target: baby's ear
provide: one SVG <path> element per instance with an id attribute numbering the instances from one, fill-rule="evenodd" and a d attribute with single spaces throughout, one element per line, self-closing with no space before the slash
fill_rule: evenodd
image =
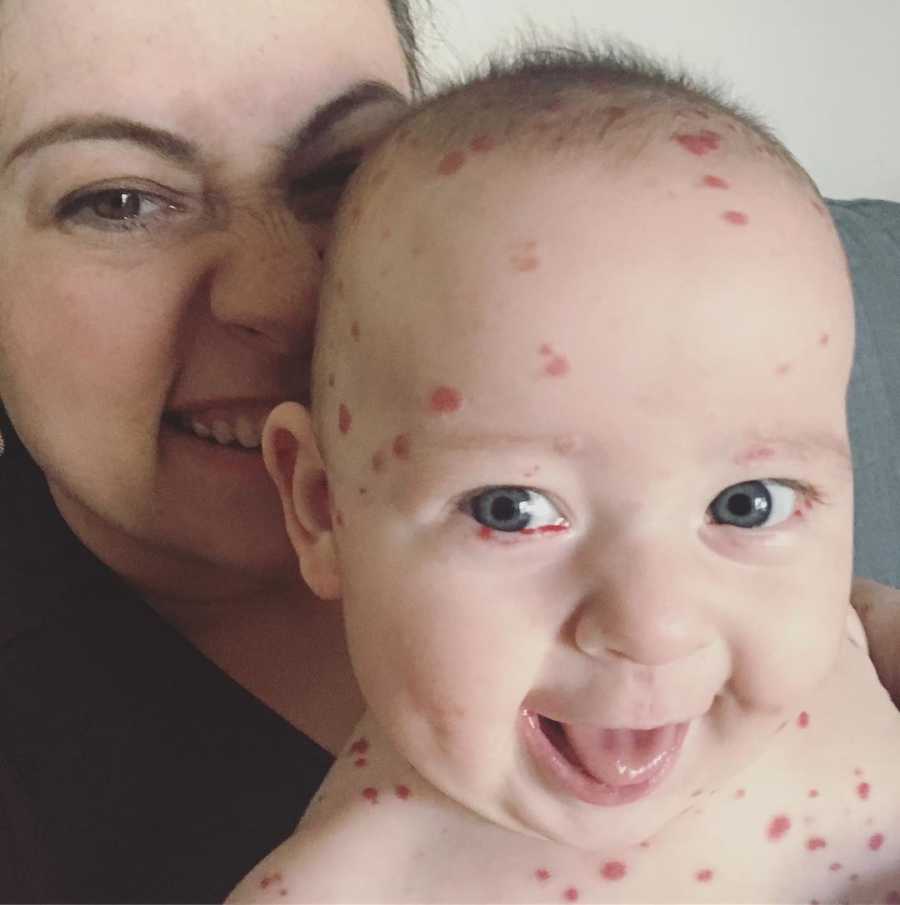
<path id="1" fill-rule="evenodd" d="M 263 428 L 262 449 L 266 467 L 277 488 L 282 504 L 287 532 L 298 558 L 302 577 L 313 592 L 322 599 L 331 600 L 341 597 L 341 585 L 328 494 L 327 476 L 314 434 L 309 410 L 294 401 L 279 404 L 269 415 Z"/>

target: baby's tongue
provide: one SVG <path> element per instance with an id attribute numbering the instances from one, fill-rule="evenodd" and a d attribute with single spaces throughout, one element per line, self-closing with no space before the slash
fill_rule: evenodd
<path id="1" fill-rule="evenodd" d="M 605 729 L 583 724 L 562 724 L 563 731 L 576 758 L 584 769 L 596 779 L 614 786 L 626 786 L 649 781 L 664 765 L 673 749 L 680 747 L 679 724 L 672 724 L 648 730 L 618 729 Z"/>

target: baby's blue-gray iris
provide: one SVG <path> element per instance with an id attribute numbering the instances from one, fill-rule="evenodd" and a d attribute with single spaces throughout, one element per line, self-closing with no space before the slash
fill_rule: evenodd
<path id="1" fill-rule="evenodd" d="M 710 506 L 710 514 L 715 522 L 744 528 L 754 528 L 764 524 L 768 518 L 772 508 L 772 496 L 763 481 L 749 481 L 733 485 L 722 491 L 713 501 Z"/>
<path id="2" fill-rule="evenodd" d="M 476 521 L 488 528 L 499 531 L 510 532 L 520 531 L 528 527 L 532 516 L 531 498 L 528 491 L 518 487 L 496 487 L 484 491 L 471 499 L 471 512 Z"/>

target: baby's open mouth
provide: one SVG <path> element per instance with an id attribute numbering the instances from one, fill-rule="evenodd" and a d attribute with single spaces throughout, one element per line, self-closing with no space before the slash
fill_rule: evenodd
<path id="1" fill-rule="evenodd" d="M 528 749 L 541 770 L 581 800 L 594 804 L 607 805 L 625 804 L 644 796 L 669 772 L 678 757 L 690 724 L 686 722 L 671 724 L 648 729 L 608 728 L 586 724 L 562 723 L 532 711 L 525 710 L 522 714 L 524 735 Z"/>

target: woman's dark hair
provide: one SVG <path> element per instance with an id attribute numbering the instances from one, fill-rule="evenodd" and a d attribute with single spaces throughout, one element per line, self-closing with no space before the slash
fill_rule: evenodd
<path id="1" fill-rule="evenodd" d="M 411 85 L 415 94 L 420 94 L 422 89 L 420 49 L 413 10 L 411 6 L 411 0 L 389 0 L 389 5 L 395 22 L 406 61 L 407 69 Z"/>

